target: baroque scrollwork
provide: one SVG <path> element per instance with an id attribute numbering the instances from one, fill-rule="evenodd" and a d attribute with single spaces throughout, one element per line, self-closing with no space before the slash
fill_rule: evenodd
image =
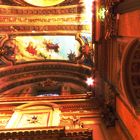
<path id="1" fill-rule="evenodd" d="M 116 11 L 116 9 L 118 5 L 119 4 L 123 1 L 121 0 L 107 0 L 106 3 L 105 7 L 106 11 L 105 20 L 105 39 L 109 39 L 114 37 L 117 36 L 118 32 L 118 20 L 119 16 Z"/>
<path id="2" fill-rule="evenodd" d="M 81 118 L 75 115 L 71 116 L 66 116 L 62 115 L 61 118 L 60 125 L 62 125 L 66 126 L 66 129 L 77 129 L 85 127 L 84 126 L 83 122 L 79 119 Z"/>
<path id="3" fill-rule="evenodd" d="M 116 115 L 115 111 L 116 113 L 115 109 L 116 111 L 115 102 L 116 95 L 117 93 L 115 87 L 107 81 L 105 81 L 105 93 L 104 102 L 104 106 L 102 112 L 102 117 L 104 122 L 106 126 L 106 127 L 110 127 L 115 126 Z"/>
<path id="4" fill-rule="evenodd" d="M 87 37 L 83 36 L 82 35 L 78 33 L 76 36 L 76 40 L 79 41 L 80 45 L 79 52 L 80 52 L 78 56 L 76 57 L 77 63 L 82 63 L 89 66 L 93 66 L 94 64 L 93 60 L 94 56 L 94 51 L 92 47 L 88 41 Z"/>

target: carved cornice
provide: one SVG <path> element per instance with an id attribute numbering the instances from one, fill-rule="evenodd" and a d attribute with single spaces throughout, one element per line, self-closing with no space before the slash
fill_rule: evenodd
<path id="1" fill-rule="evenodd" d="M 96 104 L 95 100 L 86 100 L 88 101 L 78 102 L 79 101 L 75 102 L 61 104 L 61 108 L 60 106 L 61 111 L 65 112 L 66 110 L 66 112 L 69 111 L 79 111 L 80 114 L 80 110 L 82 113 L 82 111 L 88 109 L 86 110 L 92 109 L 90 110 L 97 108 L 97 102 Z"/>
<path id="2" fill-rule="evenodd" d="M 9 15 L 1 15 L 0 18 L 0 22 L 1 24 L 10 25 L 8 24 L 13 25 L 13 29 L 15 24 L 15 26 L 16 26 L 20 24 L 21 25 L 28 25 L 29 23 L 31 24 L 32 22 L 35 26 L 35 24 L 40 25 L 44 24 L 45 25 L 57 25 L 55 24 L 59 25 L 63 24 L 65 21 L 65 24 L 69 25 L 70 24 L 82 22 L 83 19 L 85 19 L 85 16 L 83 15 L 78 14 L 75 16 L 68 15 L 66 16 L 67 15 L 63 16 L 64 17 L 54 15 L 53 17 L 47 16 L 41 17 L 43 16 L 29 17 L 23 16 L 21 17 L 17 16 L 19 17 L 15 17 L 15 15 L 11 15 L 9 18 Z M 14 21 L 14 25 L 13 23 Z"/>
<path id="3" fill-rule="evenodd" d="M 29 8 L 25 7 L 19 7 L 1 6 L 0 9 L 0 14 L 5 15 L 18 15 L 22 16 L 21 15 L 25 16 L 30 15 L 28 16 L 33 15 L 53 15 L 51 14 L 58 15 L 62 15 L 77 14 L 83 13 L 84 9 L 84 5 L 72 5 L 74 6 L 60 7 L 42 8 L 35 8 L 27 7 Z"/>
<path id="4" fill-rule="evenodd" d="M 41 33 L 41 32 L 45 33 L 43 32 L 47 33 L 54 32 L 61 33 L 61 34 L 69 31 L 69 35 L 70 33 L 72 34 L 76 34 L 79 30 L 79 32 L 82 31 L 87 31 L 89 30 L 89 26 L 87 25 L 47 25 L 41 26 L 41 25 L 39 26 L 35 25 L 37 26 L 29 25 L 12 25 L 14 26 L 8 25 L 4 25 L 6 26 L 0 25 L 0 32 L 5 33 L 19 33 L 19 32 L 23 33 L 27 32 L 28 33 L 32 33 L 32 31 Z"/>
<path id="5" fill-rule="evenodd" d="M 85 94 L 76 94 L 78 95 L 57 96 L 39 97 L 28 97 L 8 98 L 2 99 L 1 97 L 0 104 L 0 112 L 2 113 L 7 111 L 10 114 L 12 114 L 13 110 L 15 110 L 16 107 L 22 104 L 24 105 L 28 103 L 32 103 L 37 104 L 37 103 L 42 104 L 47 103 L 47 104 L 51 103 L 55 103 L 56 104 L 60 107 L 59 109 L 63 112 L 65 112 L 65 115 L 72 115 L 74 113 L 83 117 L 87 117 L 85 116 L 91 117 L 95 117 L 100 116 L 100 112 L 95 110 L 98 108 L 98 104 L 95 97 L 94 99 L 91 94 L 90 97 Z"/>
<path id="6" fill-rule="evenodd" d="M 19 140 L 19 138 L 24 139 L 35 139 L 33 138 L 41 139 L 45 139 L 43 138 L 47 139 L 47 136 L 50 140 L 50 138 L 53 139 L 59 138 L 60 139 L 73 139 L 82 140 L 80 139 L 88 140 L 92 140 L 92 131 L 94 130 L 88 129 L 83 129 L 85 128 L 80 129 L 66 130 L 65 131 L 64 127 L 46 127 L 44 128 L 37 128 L 19 129 L 21 128 L 15 129 L 6 129 L 0 130 L 0 138 L 3 139 L 9 139 L 13 140 L 18 138 Z"/>
<path id="7" fill-rule="evenodd" d="M 74 94 L 74 95 L 58 96 L 54 96 L 38 97 L 20 97 L 4 98 L 0 98 L 0 104 L 16 104 L 20 103 L 18 104 L 31 102 L 33 101 L 36 102 L 40 101 L 41 102 L 47 101 L 50 102 L 59 102 L 57 103 L 69 102 L 74 101 L 72 102 L 83 101 L 81 102 L 85 101 L 89 101 L 90 100 L 90 96 L 86 94 Z"/>
<path id="8" fill-rule="evenodd" d="M 0 32 L 3 33 L 15 34 L 20 33 L 32 33 L 32 31 L 39 33 L 53 33 L 51 32 L 58 33 L 62 33 L 60 34 L 67 32 L 69 29 L 69 34 L 74 34 L 78 32 L 79 31 L 84 31 L 88 32 L 89 30 L 89 25 L 87 24 L 82 24 L 81 26 L 81 23 L 85 21 L 86 17 L 84 15 L 84 5 L 80 5 L 82 4 L 78 5 L 66 6 L 59 7 L 43 8 L 19 7 L 1 6 L 0 9 L 0 15 L 1 13 L 0 20 Z"/>

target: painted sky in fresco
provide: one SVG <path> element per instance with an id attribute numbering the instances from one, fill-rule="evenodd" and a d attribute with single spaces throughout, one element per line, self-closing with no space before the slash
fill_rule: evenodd
<path id="1" fill-rule="evenodd" d="M 78 55 L 79 51 L 80 44 L 79 43 L 76 39 L 75 41 L 75 36 L 17 36 L 14 38 L 16 41 L 16 45 L 17 49 L 16 58 L 17 62 L 30 61 L 46 59 L 63 60 L 68 60 L 68 54 L 71 53 L 71 52 L 76 54 L 76 56 Z"/>

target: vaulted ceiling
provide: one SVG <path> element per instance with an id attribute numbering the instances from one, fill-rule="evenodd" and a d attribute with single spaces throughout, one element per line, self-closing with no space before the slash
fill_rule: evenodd
<path id="1" fill-rule="evenodd" d="M 0 4 L 5 5 L 24 6 L 34 6 L 41 7 L 56 6 L 61 6 L 72 5 L 77 4 L 81 2 L 81 0 L 52 0 L 54 1 L 46 0 L 0 0 Z"/>

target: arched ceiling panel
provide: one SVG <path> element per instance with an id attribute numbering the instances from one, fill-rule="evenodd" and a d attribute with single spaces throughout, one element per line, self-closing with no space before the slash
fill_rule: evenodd
<path id="1" fill-rule="evenodd" d="M 19 0 L 0 0 L 0 4 L 3 5 L 9 5 L 14 6 L 12 5 L 17 6 L 26 6 L 41 7 L 56 6 L 64 6 L 73 5 L 81 3 L 81 0 L 21 0 L 23 1 Z"/>

